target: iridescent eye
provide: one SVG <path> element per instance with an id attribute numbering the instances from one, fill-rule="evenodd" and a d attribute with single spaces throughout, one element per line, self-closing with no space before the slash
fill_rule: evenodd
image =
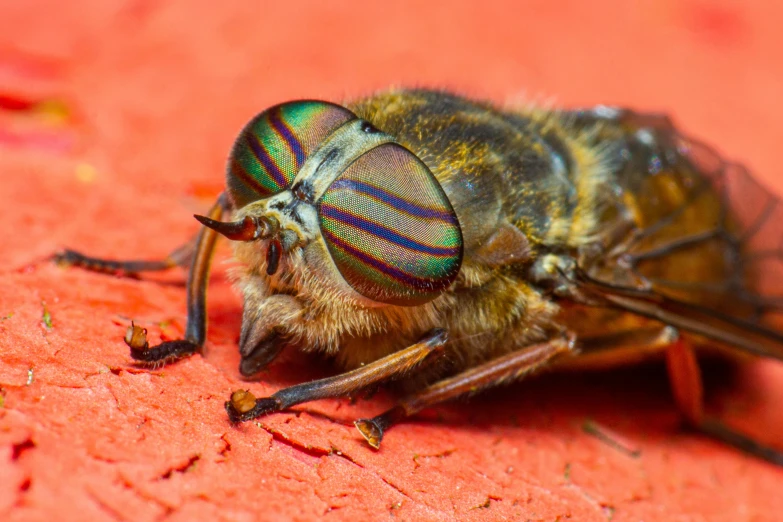
<path id="1" fill-rule="evenodd" d="M 307 157 L 334 129 L 357 117 L 347 109 L 331 103 L 318 101 L 296 101 L 275 106 L 259 114 L 246 125 L 237 138 L 230 154 L 227 171 L 227 184 L 228 194 L 235 208 L 240 208 L 254 201 L 268 197 L 288 188 Z"/>
<path id="2" fill-rule="evenodd" d="M 389 143 L 377 147 L 359 157 L 327 189 L 318 203 L 321 231 L 336 266 L 349 285 L 361 295 L 378 302 L 409 306 L 425 303 L 435 298 L 453 282 L 460 268 L 463 250 L 461 230 L 455 213 L 440 185 L 426 166 L 412 153 L 398 144 Z"/>

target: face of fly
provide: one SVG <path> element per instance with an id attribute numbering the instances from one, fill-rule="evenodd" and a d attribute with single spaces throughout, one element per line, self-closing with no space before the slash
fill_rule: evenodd
<path id="1" fill-rule="evenodd" d="M 462 261 L 462 235 L 457 217 L 445 193 L 425 164 L 391 137 L 341 107 L 321 102 L 293 102 L 272 108 L 254 119 L 240 134 L 229 161 L 228 195 L 236 209 L 233 223 L 205 223 L 235 241 L 234 253 L 241 266 L 234 275 L 245 298 L 241 346 L 244 374 L 254 373 L 275 356 L 287 341 L 303 341 L 310 346 L 330 349 L 344 334 L 358 335 L 374 328 L 369 322 L 387 321 L 392 309 L 416 307 L 437 299 L 455 280 Z"/>
<path id="2" fill-rule="evenodd" d="M 341 126 L 330 134 L 311 156 L 307 157 L 288 188 L 267 198 L 250 203 L 236 212 L 236 218 L 264 219 L 277 224 L 277 230 L 273 237 L 268 238 L 267 245 L 254 245 L 256 251 L 245 249 L 238 249 L 239 260 L 265 270 L 272 264 L 269 255 L 259 255 L 264 247 L 278 239 L 282 252 L 281 269 L 291 277 L 292 273 L 303 268 L 299 263 L 292 262 L 291 257 L 299 260 L 310 259 L 309 270 L 326 271 L 314 277 L 335 283 L 335 290 L 340 291 L 344 296 L 371 306 L 373 304 L 344 284 L 340 277 L 336 277 L 334 264 L 329 262 L 328 248 L 322 235 L 317 203 L 339 175 L 361 155 L 380 145 L 393 142 L 392 137 L 377 131 L 367 132 L 368 123 L 356 119 Z"/>

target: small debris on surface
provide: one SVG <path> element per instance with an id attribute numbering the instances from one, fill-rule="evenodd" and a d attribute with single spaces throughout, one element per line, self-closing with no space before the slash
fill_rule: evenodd
<path id="1" fill-rule="evenodd" d="M 586 433 L 591 435 L 597 438 L 611 447 L 628 455 L 634 458 L 638 458 L 641 454 L 641 449 L 637 447 L 621 435 L 606 427 L 588 418 L 582 425 L 582 430 Z"/>
<path id="2" fill-rule="evenodd" d="M 47 307 L 46 303 L 42 300 L 42 306 L 43 310 L 42 317 L 42 322 L 45 327 L 48 331 L 52 329 L 52 317 L 50 312 Z"/>

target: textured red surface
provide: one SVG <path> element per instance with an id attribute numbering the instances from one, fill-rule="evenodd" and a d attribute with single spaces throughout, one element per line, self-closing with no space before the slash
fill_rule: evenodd
<path id="1" fill-rule="evenodd" d="M 210 292 L 208 353 L 151 373 L 133 368 L 121 339 L 130 317 L 149 329 L 153 340 L 180 336 L 184 326 L 184 276 L 178 272 L 134 281 L 53 266 L 43 259 L 64 245 L 109 257 L 159 257 L 197 229 L 191 213 L 204 210 L 222 187 L 223 160 L 237 129 L 255 112 L 275 102 L 303 96 L 339 99 L 393 84 L 443 86 L 498 100 L 551 99 L 565 105 L 615 103 L 671 112 L 683 127 L 750 165 L 767 184 L 783 194 L 779 137 L 783 135 L 781 7 L 768 3 L 664 1 L 454 3 L 420 6 L 418 2 L 344 3 L 338 11 L 320 4 L 229 2 L 85 0 L 79 3 L 31 0 L 0 5 L 0 238 L 0 385 L 5 402 L 0 410 L 0 520 L 305 520 L 309 519 L 496 520 L 779 520 L 783 471 L 680 428 L 663 373 L 654 370 L 546 378 L 493 392 L 471 402 L 443 406 L 391 431 L 378 453 L 365 446 L 349 421 L 384 410 L 392 401 L 381 393 L 368 402 L 323 401 L 235 429 L 228 425 L 221 405 L 232 389 L 245 385 L 261 396 L 286 385 L 327 374 L 329 367 L 318 359 L 288 354 L 256 383 L 244 384 L 236 373 L 240 304 L 218 263 Z M 783 446 L 783 364 L 759 363 L 746 370 L 734 390 L 722 390 L 716 405 L 737 424 Z M 642 452 L 636 459 L 583 431 L 587 418 L 611 430 Z"/>

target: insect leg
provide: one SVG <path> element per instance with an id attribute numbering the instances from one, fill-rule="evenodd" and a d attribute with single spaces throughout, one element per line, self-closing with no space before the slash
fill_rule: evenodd
<path id="1" fill-rule="evenodd" d="M 728 427 L 720 421 L 705 415 L 701 374 L 693 348 L 686 341 L 681 339 L 671 345 L 666 352 L 667 367 L 674 397 L 687 422 L 696 429 L 714 438 L 745 452 L 777 465 L 783 465 L 783 452 L 764 445 L 753 439 Z"/>
<path id="2" fill-rule="evenodd" d="M 266 398 L 255 399 L 249 392 L 242 390 L 235 391 L 225 405 L 230 420 L 235 423 L 251 420 L 269 413 L 280 411 L 295 405 L 319 399 L 345 396 L 377 383 L 401 376 L 417 367 L 427 360 L 431 361 L 435 357 L 440 357 L 444 352 L 443 348 L 447 339 L 446 330 L 436 329 L 428 333 L 416 344 L 356 369 L 339 375 L 285 388 Z"/>
<path id="3" fill-rule="evenodd" d="M 187 267 L 190 263 L 193 256 L 198 235 L 196 235 L 162 259 L 156 260 L 117 260 L 92 257 L 77 251 L 67 249 L 52 256 L 52 260 L 56 263 L 63 266 L 76 266 L 90 271 L 114 274 L 136 274 L 141 272 L 160 271 L 167 270 L 176 266 Z"/>
<path id="4" fill-rule="evenodd" d="M 53 256 L 53 260 L 59 264 L 78 266 L 93 271 L 112 273 L 132 274 L 150 271 L 160 271 L 179 266 L 190 268 L 187 286 L 187 302 L 188 312 L 185 339 L 165 342 L 150 349 L 146 339 L 146 330 L 136 325 L 131 325 L 125 338 L 126 343 L 131 349 L 131 357 L 142 363 L 155 363 L 187 356 L 196 352 L 204 343 L 206 332 L 206 288 L 210 265 L 218 234 L 205 226 L 198 234 L 163 259 L 159 260 L 112 260 L 91 257 L 72 250 L 66 250 Z M 219 220 L 230 210 L 230 204 L 225 194 L 221 194 L 207 215 L 212 219 Z"/>
<path id="5" fill-rule="evenodd" d="M 671 384 L 672 391 L 675 401 L 686 421 L 694 426 L 700 426 L 704 415 L 703 406 L 704 401 L 703 388 L 700 370 L 694 351 L 684 339 L 680 338 L 671 345 L 665 352 L 666 364 Z"/>
<path id="6" fill-rule="evenodd" d="M 379 448 L 381 441 L 386 430 L 391 426 L 427 407 L 461 396 L 474 393 L 484 389 L 518 379 L 552 362 L 558 356 L 570 352 L 574 349 L 574 336 L 554 338 L 546 342 L 529 346 L 460 373 L 452 377 L 440 381 L 406 398 L 393 408 L 371 419 L 360 419 L 355 422 L 357 428 L 372 447 Z"/>
<path id="7" fill-rule="evenodd" d="M 137 274 L 143 272 L 162 271 L 179 266 L 187 269 L 191 264 L 196 251 L 199 234 L 196 234 L 186 242 L 175 249 L 164 258 L 155 260 L 121 260 L 97 258 L 70 249 L 54 254 L 51 259 L 57 264 L 65 266 L 76 266 L 90 271 L 114 274 Z M 216 204 L 223 210 L 218 219 L 231 208 L 225 194 L 221 194 Z"/>
<path id="8" fill-rule="evenodd" d="M 144 363 L 155 363 L 189 356 L 199 350 L 206 338 L 206 292 L 211 262 L 219 234 L 208 227 L 202 227 L 196 238 L 187 284 L 187 320 L 184 339 L 164 342 L 151 348 L 147 346 L 145 338 L 142 342 L 126 342 L 131 349 L 131 356 L 134 360 Z M 227 211 L 226 198 L 222 195 L 207 214 L 208 218 L 219 220 Z"/>

